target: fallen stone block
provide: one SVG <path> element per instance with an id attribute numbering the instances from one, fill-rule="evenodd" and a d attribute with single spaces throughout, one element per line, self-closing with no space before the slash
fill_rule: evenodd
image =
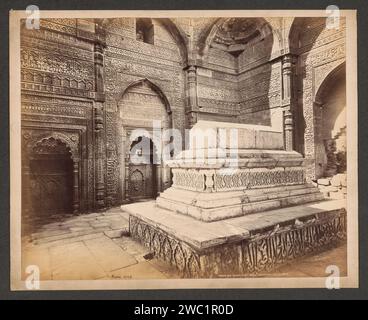
<path id="1" fill-rule="evenodd" d="M 331 185 L 330 184 L 330 179 L 324 178 L 319 179 L 317 181 L 318 185 L 327 186 Z"/>
<path id="2" fill-rule="evenodd" d="M 126 232 L 126 229 L 119 229 L 115 230 L 110 230 L 104 231 L 104 234 L 108 237 L 112 239 L 114 238 L 118 238 L 122 237 L 124 232 Z"/>

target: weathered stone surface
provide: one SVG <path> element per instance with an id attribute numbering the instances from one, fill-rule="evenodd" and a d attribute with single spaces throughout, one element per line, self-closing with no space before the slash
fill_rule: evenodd
<path id="1" fill-rule="evenodd" d="M 259 125 L 240 124 L 200 120 L 192 127 L 192 138 L 190 148 L 194 150 L 199 149 L 224 148 L 226 149 L 234 147 L 234 142 L 231 133 L 231 131 L 235 129 L 237 133 L 237 143 L 236 148 L 243 149 L 279 150 L 283 148 L 283 139 L 282 132 L 275 131 L 272 127 Z M 225 143 L 220 144 L 220 140 L 216 137 L 221 134 L 226 138 Z"/>
<path id="2" fill-rule="evenodd" d="M 325 186 L 329 186 L 331 184 L 330 179 L 324 178 L 320 179 L 318 179 L 317 182 L 319 185 Z"/>
<path id="3" fill-rule="evenodd" d="M 347 271 L 347 248 L 346 244 L 331 250 L 322 252 L 318 254 L 311 256 L 309 261 L 291 262 L 277 269 L 273 274 L 278 276 L 297 277 L 325 277 L 326 271 L 326 266 L 330 265 L 331 261 L 334 261 L 334 265 L 338 267 L 340 271 L 340 276 L 344 277 L 348 274 Z"/>
<path id="4" fill-rule="evenodd" d="M 109 227 L 110 225 L 110 223 L 106 222 L 101 222 L 99 221 L 95 222 L 95 219 L 92 223 L 91 221 L 90 224 L 93 228 L 100 228 Z"/>
<path id="5" fill-rule="evenodd" d="M 126 272 L 132 280 L 144 277 L 143 270 L 147 267 L 147 274 L 160 278 L 173 277 L 180 277 L 175 270 L 169 266 L 151 264 L 147 266 L 144 257 L 149 251 L 143 246 L 126 236 L 121 235 L 127 229 L 113 230 L 108 226 L 100 227 L 97 234 L 93 228 L 82 234 L 78 232 L 73 232 L 73 224 L 78 225 L 80 221 L 88 221 L 92 224 L 96 216 L 92 213 L 90 219 L 88 214 L 77 217 L 66 217 L 57 224 L 53 223 L 45 224 L 30 236 L 22 236 L 22 278 L 24 279 L 30 275 L 25 273 L 28 265 L 37 265 L 40 269 L 40 280 L 73 280 L 120 279 L 111 273 L 110 268 L 116 268 L 120 271 L 133 265 L 143 263 L 143 267 L 138 267 Z M 69 235 L 62 238 L 54 238 L 59 235 Z M 65 223 L 70 226 L 65 229 Z M 42 243 L 37 242 L 44 239 Z"/>
<path id="6" fill-rule="evenodd" d="M 106 275 L 104 271 L 98 264 L 96 264 L 93 256 L 90 251 L 83 242 L 79 241 L 73 243 L 50 248 L 50 255 L 52 267 L 52 280 L 80 280 L 97 279 Z"/>
<path id="7" fill-rule="evenodd" d="M 127 231 L 127 229 L 119 229 L 115 230 L 108 230 L 103 233 L 108 237 L 112 239 L 115 238 L 120 238 L 123 234 L 123 233 Z"/>
<path id="8" fill-rule="evenodd" d="M 257 230 L 261 227 L 270 226 L 284 222 L 294 223 L 295 219 L 312 216 L 317 214 L 342 209 L 345 205 L 344 201 L 324 201 L 300 206 L 296 206 L 238 217 L 209 223 L 197 220 L 189 216 L 181 215 L 155 206 L 153 202 L 140 203 L 122 206 L 122 210 L 127 212 L 132 216 L 136 217 L 155 227 L 159 228 L 175 237 L 187 242 L 199 250 L 216 245 L 222 244 L 249 238 L 251 232 Z"/>
<path id="9" fill-rule="evenodd" d="M 345 186 L 347 185 L 346 180 L 346 174 L 338 174 L 334 176 L 333 176 L 331 180 L 331 185 L 333 186 L 340 187 Z"/>
<path id="10" fill-rule="evenodd" d="M 182 190 L 179 188 L 171 188 L 160 194 L 160 197 L 156 201 L 157 205 L 160 207 L 194 217 L 200 220 L 207 221 L 213 221 L 273 209 L 322 200 L 323 196 L 318 189 L 308 184 L 302 184 L 298 185 L 293 185 L 278 187 L 273 187 L 244 190 L 240 192 L 234 191 L 230 188 L 225 192 L 196 192 L 189 190 Z"/>
<path id="11" fill-rule="evenodd" d="M 145 261 L 143 261 L 143 262 L 129 266 L 128 267 L 113 271 L 108 275 L 114 279 L 133 279 L 131 278 L 138 279 L 162 279 L 166 278 L 166 276 L 151 264 Z"/>
<path id="12" fill-rule="evenodd" d="M 334 199 L 346 199 L 346 194 L 345 194 L 340 190 L 333 192 L 329 192 L 329 198 Z"/>
<path id="13" fill-rule="evenodd" d="M 217 276 L 229 274 L 256 273 L 270 270 L 275 266 L 303 255 L 318 251 L 344 240 L 346 235 L 346 222 L 344 205 L 343 201 L 326 201 L 265 212 L 210 223 L 199 221 L 190 217 L 178 214 L 155 207 L 153 203 L 134 204 L 123 206 L 122 209 L 130 213 L 130 232 L 133 238 L 139 241 L 159 258 L 173 265 L 186 277 L 196 277 Z M 280 258 L 274 250 L 283 250 L 283 245 L 288 247 L 288 254 Z M 263 250 L 268 250 L 268 256 L 262 255 Z M 290 239 L 304 239 L 301 243 Z M 271 242 L 279 243 L 275 247 Z"/>
<path id="14" fill-rule="evenodd" d="M 44 237 L 35 241 L 35 244 L 44 244 L 48 243 L 52 244 L 54 243 L 58 243 L 63 240 L 68 241 L 72 238 L 79 237 L 87 236 L 96 235 L 96 236 L 101 234 L 102 229 L 98 230 L 98 229 L 91 230 L 93 229 L 87 229 L 89 230 L 80 231 L 76 231 L 53 236 Z"/>
<path id="15" fill-rule="evenodd" d="M 106 272 L 119 269 L 137 263 L 137 261 L 130 255 L 125 252 L 109 238 L 104 237 L 99 239 L 93 239 L 84 241 L 87 247 L 94 256 L 98 262 Z"/>
<path id="16" fill-rule="evenodd" d="M 26 245 L 22 246 L 23 247 L 21 263 L 22 263 L 22 279 L 24 280 L 30 275 L 26 273 L 27 266 L 34 265 L 38 266 L 40 271 L 40 280 L 52 280 L 52 274 L 51 261 L 48 248 L 33 247 L 31 248 Z"/>

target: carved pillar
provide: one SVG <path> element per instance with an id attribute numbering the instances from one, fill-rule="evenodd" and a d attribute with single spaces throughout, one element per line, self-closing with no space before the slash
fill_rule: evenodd
<path id="1" fill-rule="evenodd" d="M 130 172 L 129 168 L 130 158 L 130 146 L 131 148 L 130 139 L 130 133 L 128 130 L 125 135 L 125 139 L 124 158 L 125 158 L 124 163 L 125 164 L 123 169 L 124 171 L 124 181 L 121 183 L 124 183 L 125 192 L 123 200 L 123 204 L 124 202 L 128 202 L 130 201 L 129 196 L 130 198 L 129 189 L 129 178 Z"/>
<path id="2" fill-rule="evenodd" d="M 289 151 L 294 150 L 294 111 L 295 99 L 294 101 L 293 75 L 295 59 L 292 55 L 289 54 L 282 57 L 282 103 L 284 110 L 284 124 L 285 146 L 285 150 Z"/>
<path id="3" fill-rule="evenodd" d="M 186 70 L 187 74 L 187 91 L 187 111 L 186 111 L 188 127 L 191 128 L 197 121 L 198 106 L 197 101 L 197 76 L 196 67 L 192 65 L 193 66 L 188 66 Z"/>
<path id="4" fill-rule="evenodd" d="M 129 193 L 129 178 L 130 174 L 129 169 L 129 160 L 130 159 L 126 158 L 125 165 L 125 196 L 124 200 L 129 201 L 130 194 Z"/>
<path id="5" fill-rule="evenodd" d="M 104 59 L 103 52 L 104 44 L 98 39 L 94 46 L 95 83 L 95 98 L 94 113 L 95 143 L 95 182 L 96 208 L 101 210 L 105 208 L 106 204 L 105 193 L 105 152 L 104 129 L 104 103 L 105 99 L 104 92 L 104 78 L 103 67 Z"/>
<path id="6" fill-rule="evenodd" d="M 73 162 L 73 213 L 77 213 L 79 212 L 80 204 L 79 206 L 80 201 L 79 192 L 79 160 L 74 159 Z"/>
<path id="7" fill-rule="evenodd" d="M 105 206 L 105 177 L 104 172 L 105 167 L 104 154 L 103 121 L 103 106 L 101 102 L 96 102 L 95 105 L 95 165 L 96 171 L 95 173 L 96 177 L 95 181 L 96 181 L 95 185 L 96 193 L 95 191 L 96 197 L 96 201 L 97 209 L 103 209 Z"/>

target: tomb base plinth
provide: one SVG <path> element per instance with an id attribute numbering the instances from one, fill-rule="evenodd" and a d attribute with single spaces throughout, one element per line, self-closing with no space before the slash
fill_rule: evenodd
<path id="1" fill-rule="evenodd" d="M 344 201 L 326 201 L 319 189 L 306 181 L 302 155 L 294 151 L 286 151 L 283 147 L 283 132 L 273 131 L 270 127 L 242 125 L 231 128 L 230 124 L 199 122 L 192 129 L 194 139 L 188 150 L 183 150 L 178 157 L 165 163 L 172 169 L 173 184 L 153 202 L 140 203 L 122 206 L 122 210 L 127 211 L 130 215 L 129 227 L 131 236 L 146 246 L 159 258 L 175 266 L 184 277 L 214 277 L 256 274 L 267 272 L 286 262 L 296 258 L 329 248 L 345 238 L 346 232 L 346 213 Z M 230 134 L 233 128 L 238 135 Z M 202 129 L 206 129 L 207 135 L 204 135 Z"/>
<path id="2" fill-rule="evenodd" d="M 325 250 L 337 245 L 344 241 L 346 237 L 346 213 L 343 200 L 331 200 L 274 210 L 212 222 L 205 222 L 158 207 L 154 201 L 127 205 L 121 208 L 130 214 L 129 227 L 131 237 L 147 247 L 158 258 L 177 268 L 182 277 L 194 278 L 251 276 L 267 274 L 279 266 L 298 258 Z"/>

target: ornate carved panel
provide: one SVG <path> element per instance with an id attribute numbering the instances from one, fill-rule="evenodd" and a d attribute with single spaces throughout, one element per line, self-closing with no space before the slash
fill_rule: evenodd
<path id="1" fill-rule="evenodd" d="M 129 164 L 128 189 L 128 194 L 130 199 L 148 198 L 152 198 L 155 196 L 157 185 L 157 180 L 156 171 L 154 165 L 150 164 L 142 165 L 137 165 Z"/>
<path id="2" fill-rule="evenodd" d="M 138 169 L 132 166 L 129 178 L 129 193 L 133 198 L 137 197 L 141 197 L 145 195 L 145 178 L 142 172 Z"/>
<path id="3" fill-rule="evenodd" d="M 250 171 L 242 171 L 236 174 L 232 175 L 227 175 L 215 174 L 215 189 L 218 191 L 227 190 L 248 189 L 260 187 L 271 186 L 289 185 L 296 184 L 300 184 L 304 183 L 304 171 L 301 167 L 300 169 L 289 170 L 277 169 L 279 170 L 274 170 Z"/>
<path id="4" fill-rule="evenodd" d="M 155 228 L 132 216 L 129 217 L 129 230 L 131 235 L 134 239 L 138 240 L 159 258 L 160 258 L 177 268 L 184 277 L 197 277 L 201 274 L 200 269 L 200 259 L 199 255 L 184 243 Z"/>
<path id="5" fill-rule="evenodd" d="M 194 170 L 172 169 L 173 175 L 173 185 L 180 188 L 181 187 L 190 190 L 197 191 L 201 191 L 205 189 L 205 176 L 203 173 L 196 170 L 195 170 Z"/>
<path id="6" fill-rule="evenodd" d="M 20 53 L 21 57 L 21 68 L 41 70 L 42 71 L 66 75 L 79 78 L 80 79 L 93 79 L 94 73 L 93 64 L 83 61 L 69 58 L 61 56 L 56 56 L 49 52 L 44 52 L 26 48 L 22 48 Z"/>
<path id="7" fill-rule="evenodd" d="M 337 212 L 328 218 L 317 221 L 313 219 L 297 226 L 291 226 L 275 231 L 271 231 L 262 235 L 258 235 L 248 242 L 245 242 L 241 247 L 243 258 L 241 266 L 243 272 L 248 273 L 255 274 L 269 271 L 280 265 L 289 261 L 337 244 L 346 238 L 346 212 L 341 213 Z"/>
<path id="8" fill-rule="evenodd" d="M 209 172 L 199 171 L 192 169 L 172 169 L 173 175 L 173 185 L 177 187 L 195 191 L 204 191 L 209 180 L 212 179 L 214 184 L 214 188 L 216 191 L 239 190 L 277 186 L 284 185 L 303 184 L 305 181 L 304 168 L 297 169 L 285 170 L 281 168 L 276 169 L 248 170 L 238 169 L 237 173 L 231 174 L 222 174 L 218 172 Z"/>
<path id="9" fill-rule="evenodd" d="M 183 241 L 178 239 L 174 235 L 155 227 L 136 217 L 130 215 L 129 222 L 129 228 L 132 238 L 138 240 L 159 258 L 176 267 L 183 278 L 204 278 L 231 275 L 257 275 L 272 271 L 277 267 L 290 261 L 309 254 L 318 252 L 337 245 L 346 240 L 346 213 L 343 209 L 325 215 L 323 218 L 315 217 L 303 222 L 296 220 L 283 228 L 277 225 L 271 230 L 259 230 L 252 235 L 250 239 L 246 239 L 235 243 L 216 246 L 202 250 L 196 250 Z"/>

